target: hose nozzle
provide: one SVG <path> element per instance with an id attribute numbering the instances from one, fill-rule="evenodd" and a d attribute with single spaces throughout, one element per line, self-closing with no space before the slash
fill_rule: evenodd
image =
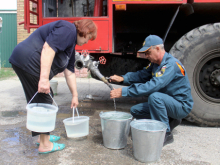
<path id="1" fill-rule="evenodd" d="M 109 83 L 107 79 L 111 79 L 109 77 L 105 78 L 100 72 L 98 68 L 98 66 L 100 63 L 100 61 L 92 61 L 92 59 L 94 59 L 92 56 L 88 55 L 87 56 L 79 55 L 78 51 L 75 56 L 75 65 L 76 69 L 88 68 L 92 73 L 92 74 L 96 76 L 106 84 L 108 85 L 111 90 L 113 90 L 113 88 L 111 84 Z M 105 57 L 102 57 L 102 61 L 104 58 Z M 106 60 L 105 61 L 106 63 Z"/>

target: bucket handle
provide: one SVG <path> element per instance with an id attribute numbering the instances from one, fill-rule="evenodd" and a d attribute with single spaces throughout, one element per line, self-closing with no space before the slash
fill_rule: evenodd
<path id="1" fill-rule="evenodd" d="M 37 91 L 28 103 L 29 104 L 37 94 L 39 92 Z M 58 107 L 55 101 L 51 95 L 52 94 L 48 93 L 49 95 L 52 99 L 56 106 Z"/>

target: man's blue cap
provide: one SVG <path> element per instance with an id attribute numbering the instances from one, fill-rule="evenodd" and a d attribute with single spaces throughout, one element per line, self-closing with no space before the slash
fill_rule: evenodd
<path id="1" fill-rule="evenodd" d="M 163 40 L 159 37 L 155 35 L 148 35 L 150 36 L 146 37 L 145 42 L 144 40 L 143 47 L 137 52 L 145 52 L 152 46 L 163 44 Z"/>

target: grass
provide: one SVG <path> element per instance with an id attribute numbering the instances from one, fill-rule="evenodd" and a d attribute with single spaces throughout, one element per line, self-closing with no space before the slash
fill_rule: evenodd
<path id="1" fill-rule="evenodd" d="M 0 71 L 0 80 L 2 80 L 6 79 L 10 77 L 16 76 L 16 75 L 13 69 L 11 68 L 1 68 Z"/>

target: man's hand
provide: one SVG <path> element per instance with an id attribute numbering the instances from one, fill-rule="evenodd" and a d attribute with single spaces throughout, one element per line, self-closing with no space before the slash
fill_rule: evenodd
<path id="1" fill-rule="evenodd" d="M 111 75 L 109 81 L 112 82 L 120 82 L 124 81 L 124 78 L 120 76 L 116 75 L 113 75 L 112 77 Z"/>
<path id="2" fill-rule="evenodd" d="M 118 98 L 122 97 L 122 88 L 117 88 L 119 89 L 115 89 L 111 90 L 110 95 L 111 100 L 113 98 Z"/>
<path id="3" fill-rule="evenodd" d="M 72 107 L 76 108 L 78 106 L 79 102 L 78 101 L 78 97 L 73 97 L 72 100 L 71 104 L 71 108 L 74 108 Z"/>
<path id="4" fill-rule="evenodd" d="M 39 80 L 38 87 L 38 91 L 39 93 L 43 93 L 47 94 L 50 93 L 50 86 L 49 79 L 43 79 L 43 78 Z"/>

